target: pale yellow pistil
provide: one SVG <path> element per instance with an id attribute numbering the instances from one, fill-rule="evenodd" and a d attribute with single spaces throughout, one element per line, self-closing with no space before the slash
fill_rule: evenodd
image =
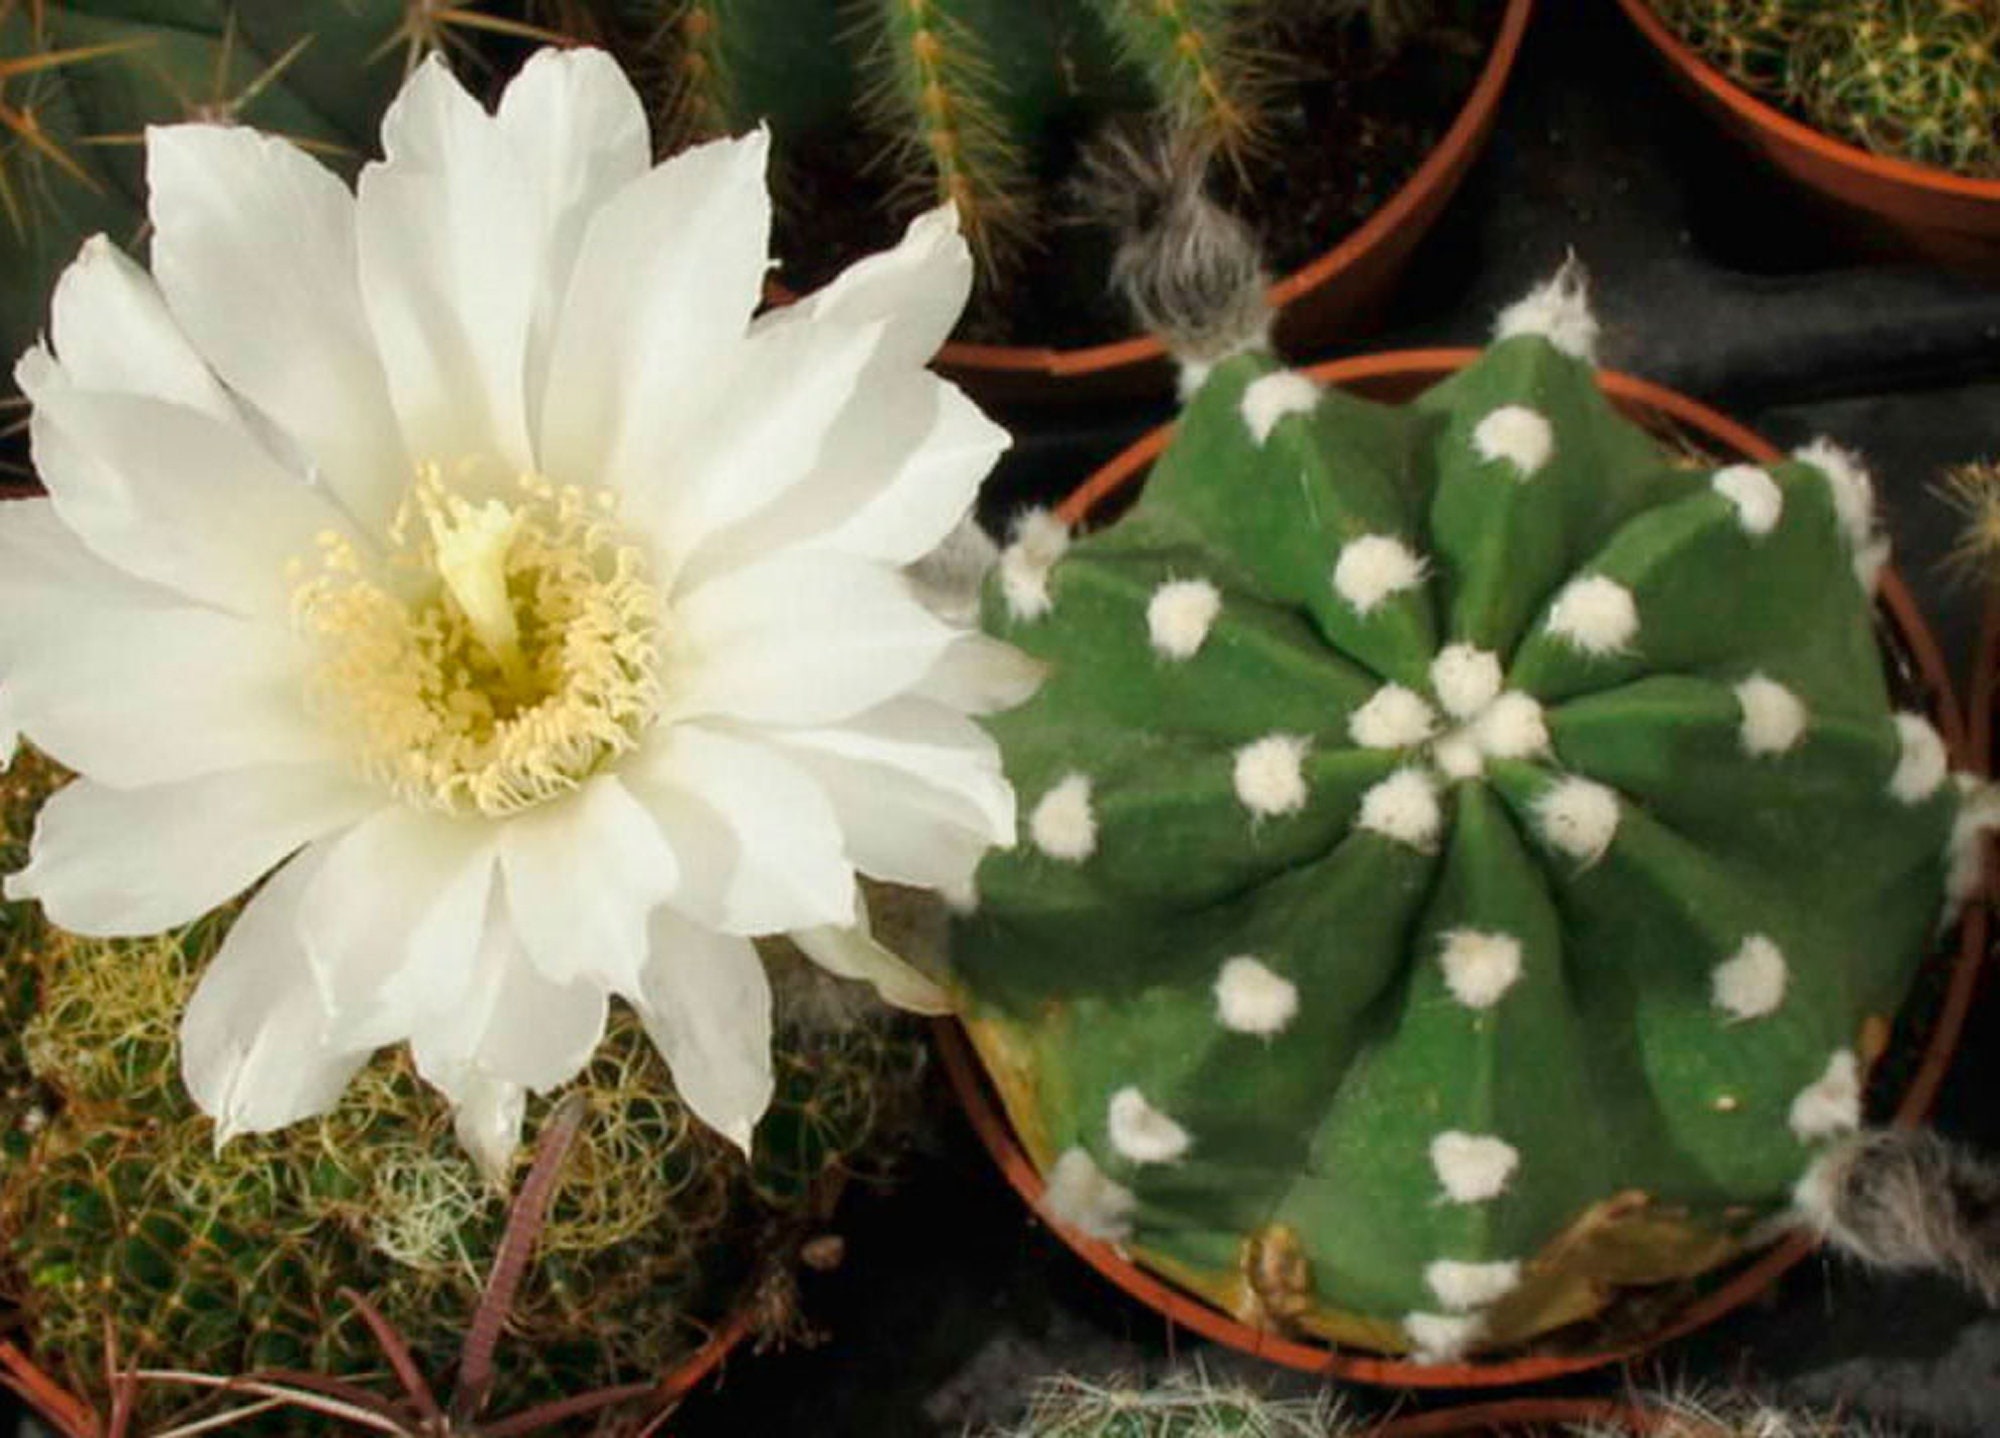
<path id="1" fill-rule="evenodd" d="M 302 629 L 320 648 L 307 697 L 314 710 L 353 735 L 361 767 L 408 803 L 448 812 L 507 814 L 569 792 L 637 743 L 659 708 L 661 615 L 642 549 L 619 528 L 613 499 L 524 475 L 508 497 L 471 501 L 454 491 L 438 466 L 425 465 L 390 531 L 386 556 L 365 560 L 345 538 L 324 535 L 317 571 L 296 570 L 293 606 Z"/>

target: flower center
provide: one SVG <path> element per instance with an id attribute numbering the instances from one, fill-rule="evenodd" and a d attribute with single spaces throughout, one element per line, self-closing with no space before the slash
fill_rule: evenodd
<path id="1" fill-rule="evenodd" d="M 368 562 L 342 537 L 324 534 L 316 572 L 299 562 L 293 572 L 294 618 L 321 650 L 308 684 L 308 704 L 358 737 L 362 769 L 411 804 L 452 813 L 508 814 L 569 792 L 618 756 L 635 748 L 660 703 L 660 608 L 643 553 L 619 528 L 613 495 L 554 485 L 536 474 L 517 478 L 508 497 L 470 500 L 452 488 L 439 465 L 423 465 L 390 530 L 386 557 Z"/>

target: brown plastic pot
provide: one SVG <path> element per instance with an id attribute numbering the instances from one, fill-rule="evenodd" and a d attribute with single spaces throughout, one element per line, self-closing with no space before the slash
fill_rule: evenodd
<path id="1" fill-rule="evenodd" d="M 1764 1292 L 1814 1248 L 1805 1236 L 1793 1236 L 1740 1264 L 1643 1338 L 1586 1352 L 1541 1353 L 1429 1365 L 1303 1342 L 1258 1329 L 1141 1268 L 1117 1247 L 1053 1225 L 1061 1241 L 1113 1284 L 1178 1327 L 1282 1366 L 1346 1380 L 1413 1388 L 1494 1387 L 1549 1380 L 1629 1360 L 1718 1319 Z M 1972 904 L 1963 918 L 1943 997 L 1920 1060 L 1893 1111 L 1896 1125 L 1913 1125 L 1929 1112 L 1960 1036 L 1986 950 L 1989 918 L 1985 904 Z M 1028 1204 L 1038 1209 L 1045 1183 L 1015 1134 L 961 1025 L 940 1019 L 935 1029 L 946 1073 L 974 1129 L 1006 1178 Z M 1883 572 L 1876 605 L 1909 658 L 1920 704 L 1932 716 L 1957 769 L 1974 761 L 1949 671 L 1938 645 L 1900 576 L 1892 568 Z M 1598 376 L 1605 393 L 1633 419 L 1686 435 L 1703 448 L 1762 463 L 1782 457 L 1770 442 L 1694 400 L 1646 381 L 1608 371 Z M 1304 371 L 1317 381 L 1384 402 L 1408 399 L 1472 361 L 1477 350 L 1437 348 L 1331 361 Z M 1111 498 L 1137 485 L 1173 436 L 1171 424 L 1150 431 L 1086 480 L 1056 510 L 1065 523 L 1081 525 Z"/>
<path id="2" fill-rule="evenodd" d="M 1739 143 L 1840 221 L 1858 249 L 1920 258 L 1986 278 L 2000 278 L 2000 179 L 1973 179 L 1935 167 L 1875 154 L 1829 136 L 1785 114 L 1742 88 L 1676 37 L 1645 0 L 1617 0 L 1633 24 L 1658 53 L 1677 85 Z"/>
<path id="3" fill-rule="evenodd" d="M 1485 65 L 1451 127 L 1414 175 L 1371 216 L 1330 250 L 1272 285 L 1268 295 L 1277 315 L 1276 342 L 1290 353 L 1307 353 L 1378 316 L 1413 251 L 1456 190 L 1492 131 L 1504 86 L 1515 61 L 1534 0 L 1509 0 Z M 1151 335 L 1134 335 L 1110 343 L 1074 348 L 948 343 L 940 353 L 937 366 L 981 400 L 1014 403 L 1092 402 L 1131 395 L 1162 396 L 1171 390 L 1173 368 L 1162 343 Z"/>

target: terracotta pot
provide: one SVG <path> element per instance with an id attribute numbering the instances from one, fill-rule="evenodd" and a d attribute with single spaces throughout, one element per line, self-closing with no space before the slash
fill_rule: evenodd
<path id="1" fill-rule="evenodd" d="M 0 1384 L 15 1393 L 58 1438 L 104 1438 L 119 1431 L 106 1416 L 97 1414 L 83 1399 L 65 1389 L 13 1343 L 0 1341 Z M 754 1317 L 747 1305 L 728 1317 L 695 1352 L 662 1379 L 657 1392 L 662 1405 L 679 1401 L 720 1371 L 732 1351 L 749 1335 Z M 190 1389 L 191 1401 L 200 1395 Z"/>
<path id="2" fill-rule="evenodd" d="M 1678 39 L 1643 0 L 1618 0 L 1628 17 L 1665 62 L 1674 81 L 1740 144 L 1836 215 L 1851 232 L 1858 248 L 1912 256 L 1988 278 L 2000 278 L 2000 179 L 1969 179 L 1939 168 L 1875 154 L 1810 128 L 1749 93 Z"/>
<path id="3" fill-rule="evenodd" d="M 1268 294 L 1278 314 L 1276 340 L 1289 353 L 1307 353 L 1378 315 L 1410 256 L 1459 185 L 1493 129 L 1502 92 L 1529 20 L 1534 0 L 1508 0 L 1491 52 L 1460 113 L 1426 161 L 1384 205 L 1332 249 L 1275 283 Z M 1108 343 L 1072 349 L 949 343 L 939 355 L 938 366 L 981 400 L 1018 403 L 1093 402 L 1119 396 L 1163 396 L 1171 391 L 1173 370 L 1161 341 L 1149 335 L 1135 335 Z"/>
<path id="4" fill-rule="evenodd" d="M 1347 1380 L 1415 1388 L 1493 1387 L 1552 1379 L 1628 1360 L 1713 1321 L 1759 1295 L 1812 1250 L 1811 1242 L 1797 1235 L 1741 1263 L 1644 1338 L 1582 1353 L 1545 1353 L 1429 1365 L 1297 1341 L 1252 1327 L 1137 1266 L 1116 1247 L 1055 1226 L 1061 1240 L 1113 1284 L 1181 1328 L 1279 1365 Z M 1928 1112 L 1958 1042 L 1984 957 L 1989 919 L 1984 904 L 1967 910 L 1943 998 L 1920 1062 L 1895 1107 L 1894 1123 L 1912 1125 Z M 1877 604 L 1912 668 L 1918 702 L 1934 720 L 1957 769 L 1974 763 L 1947 665 L 1900 575 L 1889 569 L 1882 577 Z M 1014 1133 L 961 1026 L 941 1019 L 935 1029 L 947 1074 L 975 1130 L 1010 1184 L 1034 1208 L 1045 1184 Z M 1771 443 L 1714 411 L 1671 390 L 1621 374 L 1602 372 L 1599 384 L 1634 419 L 1660 422 L 1708 449 L 1761 462 L 1782 457 Z M 1438 348 L 1324 362 L 1304 371 L 1321 383 L 1387 402 L 1407 399 L 1473 360 L 1477 350 Z M 1066 523 L 1078 524 L 1140 479 L 1172 438 L 1171 424 L 1147 433 L 1088 479 L 1056 509 Z"/>

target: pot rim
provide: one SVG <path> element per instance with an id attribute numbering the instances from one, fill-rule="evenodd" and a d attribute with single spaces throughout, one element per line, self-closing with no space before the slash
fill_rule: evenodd
<path id="1" fill-rule="evenodd" d="M 1141 1268 L 1115 1246 L 1050 1223 L 1050 1232 L 1113 1284 L 1170 1322 L 1246 1354 L 1301 1371 L 1387 1386 L 1428 1389 L 1494 1387 L 1546 1381 L 1624 1362 L 1698 1329 L 1746 1304 L 1814 1250 L 1815 1242 L 1798 1233 L 1750 1259 L 1716 1288 L 1699 1296 L 1655 1333 L 1604 1351 L 1428 1364 L 1304 1343 L 1254 1328 Z M 1928 1113 L 1960 1038 L 1985 954 L 1989 919 L 1986 904 L 1974 901 L 1959 920 L 1960 940 L 1942 1003 L 1925 1041 L 1922 1059 L 1897 1101 L 1891 1122 L 1900 1127 L 1915 1125 Z M 946 1075 L 982 1144 L 1029 1208 L 1038 1212 L 1045 1182 L 1016 1137 L 963 1028 L 955 1018 L 942 1017 L 933 1024 Z M 1876 603 L 1911 650 L 1927 702 L 1956 770 L 1974 761 L 1953 683 L 1938 643 L 1898 572 L 1884 568 Z M 1718 446 L 1762 463 L 1780 459 L 1781 451 L 1760 436 L 1702 403 L 1663 386 L 1615 371 L 1598 370 L 1599 384 L 1609 397 L 1664 417 Z M 1469 363 L 1480 351 L 1469 347 L 1386 352 L 1329 361 L 1302 370 L 1326 386 L 1436 381 Z M 1170 422 L 1146 433 L 1085 480 L 1055 511 L 1073 527 L 1105 499 L 1143 474 L 1172 438 Z"/>
<path id="2" fill-rule="evenodd" d="M 1938 166 L 1877 154 L 1826 133 L 1787 114 L 1738 84 L 1674 34 L 1646 0 L 1617 0 L 1631 22 L 1677 71 L 1740 119 L 1822 159 L 1867 174 L 1880 181 L 1964 199 L 2000 203 L 2000 180 L 1962 176 Z"/>

